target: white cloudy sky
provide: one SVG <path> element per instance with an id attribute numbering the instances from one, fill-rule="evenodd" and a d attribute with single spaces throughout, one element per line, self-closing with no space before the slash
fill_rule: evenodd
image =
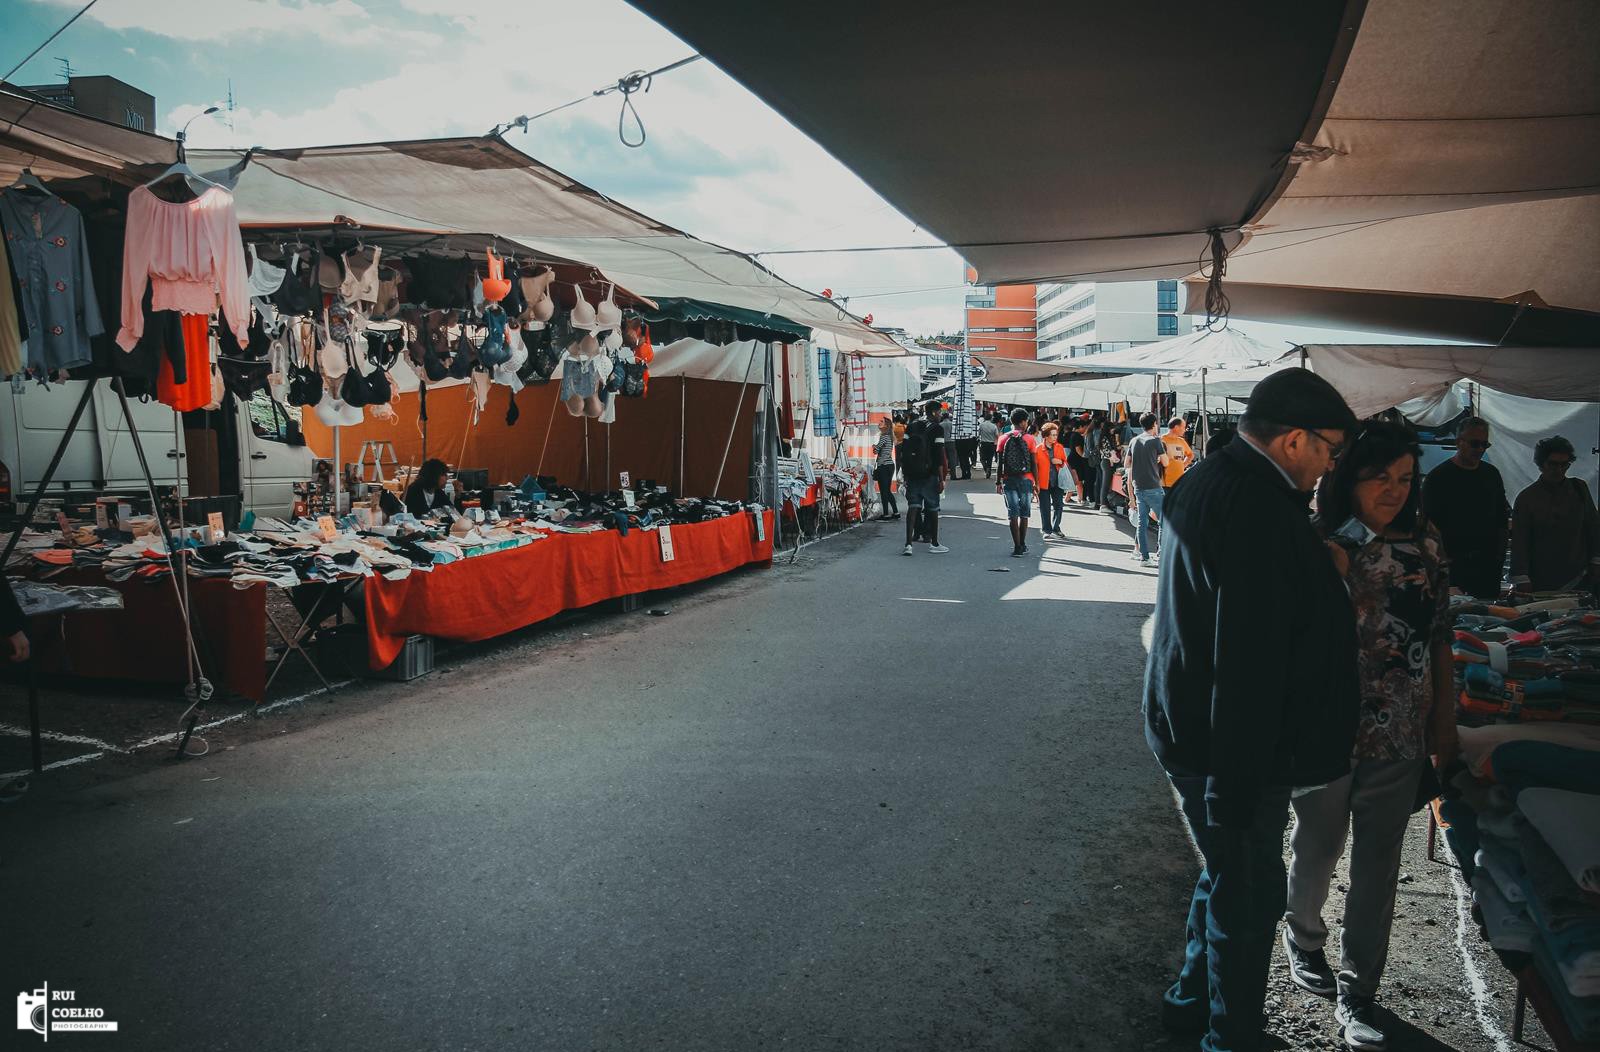
<path id="1" fill-rule="evenodd" d="M 282 147 L 482 133 L 499 122 L 570 101 L 633 70 L 656 68 L 690 54 L 691 49 L 621 0 L 518 0 L 490 4 L 445 0 L 103 0 L 12 78 L 22 84 L 53 81 L 64 56 L 80 74 L 109 73 L 155 95 L 159 131 L 168 134 L 233 89 L 232 127 L 212 117 L 195 122 L 189 136 L 195 146 Z M 617 139 L 618 97 L 592 99 L 507 136 L 512 144 L 621 202 L 706 239 L 748 252 L 877 245 L 936 244 L 853 174 L 709 62 L 701 61 L 664 76 L 635 100 L 649 136 L 644 148 L 628 149 Z M 848 297 L 851 310 L 919 334 L 961 330 L 961 264 L 954 251 L 775 256 L 763 261 L 797 285 Z M 0 5 L 0 68 L 8 68 L 81 6 L 80 0 L 5 0 Z M 1248 323 L 1240 326 L 1264 339 L 1309 338 L 1312 331 Z M 813 75 L 803 57 L 781 58 L 800 76 Z"/>
<path id="2" fill-rule="evenodd" d="M 159 131 L 169 135 L 194 114 L 225 98 L 231 78 L 236 104 L 232 128 L 211 117 L 195 122 L 189 138 L 195 146 L 292 146 L 483 133 L 497 123 L 577 98 L 633 70 L 657 68 L 693 51 L 622 0 L 474 4 L 446 0 L 102 0 L 84 18 L 12 78 L 21 84 L 54 80 L 62 55 L 82 74 L 109 73 L 156 95 Z M 826 153 L 716 68 L 703 61 L 665 75 L 635 101 L 649 137 L 643 149 L 628 149 L 617 140 L 618 97 L 591 100 L 507 135 L 511 144 L 634 208 L 709 240 L 745 251 L 863 245 L 936 244 Z M 768 265 L 801 286 L 850 297 L 850 309 L 920 333 L 961 328 L 961 261 L 949 250 L 911 253 L 774 257 Z M 5 0 L 0 24 L 0 57 L 6 69 L 82 4 L 79 0 Z"/>

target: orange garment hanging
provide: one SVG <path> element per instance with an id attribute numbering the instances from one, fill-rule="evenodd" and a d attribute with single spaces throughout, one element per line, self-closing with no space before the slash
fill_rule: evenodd
<path id="1" fill-rule="evenodd" d="M 209 337 L 209 315 L 183 314 L 181 323 L 184 342 L 186 381 L 177 384 L 170 360 L 162 356 L 157 385 L 157 396 L 159 401 L 181 412 L 186 412 L 203 408 L 211 402 L 211 371 Z"/>

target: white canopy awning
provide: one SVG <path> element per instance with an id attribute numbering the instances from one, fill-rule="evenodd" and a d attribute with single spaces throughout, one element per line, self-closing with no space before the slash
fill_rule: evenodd
<path id="1" fill-rule="evenodd" d="M 1282 358 L 1288 348 L 1270 346 L 1230 327 L 1214 330 L 1202 328 L 1190 333 L 1158 342 L 1140 345 L 1117 351 L 1095 354 L 1069 360 L 1072 365 L 1087 371 L 1110 373 L 1160 374 L 1167 373 L 1184 374 L 1197 372 L 1202 369 L 1237 370 L 1268 364 Z"/>
<path id="2" fill-rule="evenodd" d="M 1395 345 L 1305 345 L 1304 349 L 1311 368 L 1339 390 L 1359 418 L 1417 399 L 1438 399 L 1457 381 L 1469 380 L 1511 395 L 1557 401 L 1600 402 L 1600 348 L 1553 348 Z"/>

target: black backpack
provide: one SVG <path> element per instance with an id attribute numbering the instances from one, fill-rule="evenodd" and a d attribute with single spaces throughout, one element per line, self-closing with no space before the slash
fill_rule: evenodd
<path id="1" fill-rule="evenodd" d="M 1033 453 L 1026 435 L 1020 433 L 1013 433 L 1007 438 L 1001 451 L 1000 475 L 1004 478 L 1018 478 L 1032 474 L 1035 467 Z"/>
<path id="2" fill-rule="evenodd" d="M 928 477 L 935 471 L 934 448 L 932 430 L 925 421 L 914 421 L 908 428 L 901 448 L 900 461 L 901 470 L 907 479 Z"/>

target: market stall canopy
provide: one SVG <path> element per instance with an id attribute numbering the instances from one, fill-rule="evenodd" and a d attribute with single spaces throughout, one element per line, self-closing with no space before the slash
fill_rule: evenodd
<path id="1" fill-rule="evenodd" d="M 762 314 L 751 310 L 678 297 L 663 297 L 657 301 L 655 308 L 642 310 L 641 314 L 647 322 L 679 322 L 688 327 L 691 337 L 698 339 L 703 336 L 706 321 L 734 324 L 738 339 L 777 343 L 806 341 L 810 338 L 811 329 L 770 314 Z"/>
<path id="2" fill-rule="evenodd" d="M 1039 361 L 975 354 L 970 359 L 985 369 L 985 381 L 991 383 L 1030 382 L 1055 382 L 1087 378 L 1104 378 L 1105 370 L 1084 368 L 1081 363 L 1089 361 L 1092 356 L 1081 359 L 1068 359 L 1057 361 Z"/>
<path id="3" fill-rule="evenodd" d="M 975 389 L 979 400 L 1048 407 L 1097 408 L 1127 400 L 1143 405 L 1156 388 L 1156 374 L 1130 374 L 1114 376 L 1102 374 L 1083 374 L 1085 378 L 1054 382 L 981 383 Z M 1289 367 L 1295 363 L 1286 361 L 1274 364 L 1163 376 L 1159 381 L 1161 390 L 1217 408 L 1227 399 L 1246 400 L 1259 382 L 1278 370 Z"/>
<path id="4" fill-rule="evenodd" d="M 1191 274 L 1208 245 L 1207 230 L 1222 227 L 1230 247 L 1282 179 L 1290 152 L 1316 127 L 1322 95 L 1357 27 L 1346 0 L 1265 3 L 1234 0 L 1163 6 L 1157 18 L 1142 4 L 1015 3 L 986 15 L 953 0 L 852 5 L 844 23 L 796 0 L 633 0 L 634 5 L 680 36 L 824 147 L 914 221 L 957 249 L 987 283 L 1040 279 L 1130 280 Z M 773 41 L 781 41 L 784 53 L 811 56 L 803 72 L 774 58 Z M 913 61 L 885 59 L 885 42 Z M 1025 144 L 1027 158 L 1001 161 Z"/>
<path id="5" fill-rule="evenodd" d="M 1600 340 L 1600 96 L 1600 9 L 1590 0 L 1474 0 L 1442 8 L 1432 0 L 1368 0 L 1355 42 L 1322 123 L 1284 190 L 1247 228 L 1247 240 L 1228 260 L 1225 286 L 1234 316 L 1491 342 L 1593 345 Z M 1188 310 L 1198 310 L 1204 282 L 1190 281 Z"/>
<path id="6" fill-rule="evenodd" d="M 1072 364 L 1082 370 L 1101 373 L 1174 374 L 1196 373 L 1202 369 L 1236 370 L 1273 363 L 1289 352 L 1286 346 L 1274 347 L 1261 342 L 1236 329 L 1225 327 L 1215 330 L 1204 328 L 1167 340 L 1071 359 Z"/>
<path id="7" fill-rule="evenodd" d="M 1600 348 L 1566 348 L 1388 345 L 1304 345 L 1310 367 L 1339 390 L 1359 418 L 1414 400 L 1439 398 L 1458 381 L 1469 380 L 1512 396 L 1570 402 L 1600 402 Z"/>
<path id="8" fill-rule="evenodd" d="M 176 160 L 175 141 L 58 107 L 8 83 L 0 82 L 0 185 L 11 185 L 23 168 L 29 168 L 44 182 L 102 176 L 130 184 L 144 181 Z"/>
<path id="9" fill-rule="evenodd" d="M 234 192 L 241 226 L 276 228 L 339 225 L 433 233 L 448 242 L 452 235 L 494 234 L 556 258 L 589 264 L 620 285 L 644 298 L 685 297 L 738 307 L 830 333 L 844 349 L 901 354 L 894 342 L 833 303 L 782 280 L 745 255 L 700 240 L 621 205 L 532 158 L 495 136 L 253 151 Z M 191 164 L 201 171 L 237 163 L 244 151 L 190 151 Z"/>

